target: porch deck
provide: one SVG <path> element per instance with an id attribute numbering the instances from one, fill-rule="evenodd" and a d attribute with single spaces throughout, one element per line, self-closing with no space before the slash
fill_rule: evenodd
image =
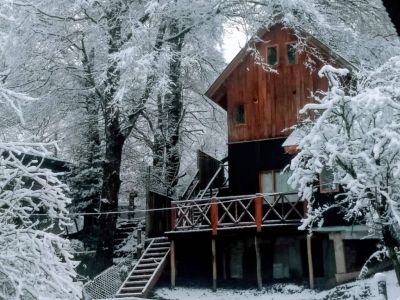
<path id="1" fill-rule="evenodd" d="M 173 201 L 171 215 L 171 230 L 165 233 L 170 234 L 196 232 L 211 232 L 215 236 L 221 230 L 243 229 L 254 228 L 259 232 L 265 227 L 299 226 L 307 211 L 307 202 L 299 199 L 296 193 L 271 193 L 267 194 L 262 194 L 238 196 L 226 197 L 217 197 L 205 199 Z"/>

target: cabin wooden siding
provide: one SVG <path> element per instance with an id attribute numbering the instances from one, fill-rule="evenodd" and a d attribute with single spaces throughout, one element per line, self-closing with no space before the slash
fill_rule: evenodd
<path id="1" fill-rule="evenodd" d="M 298 119 L 298 112 L 305 104 L 311 102 L 311 92 L 328 89 L 327 79 L 318 77 L 318 70 L 323 66 L 321 62 L 315 61 L 313 72 L 304 65 L 307 58 L 306 53 L 297 54 L 296 64 L 288 65 L 286 46 L 297 41 L 290 29 L 284 29 L 280 26 L 275 26 L 262 37 L 267 43 L 258 43 L 257 47 L 264 60 L 267 56 L 267 47 L 276 46 L 278 50 L 278 63 L 275 68 L 278 73 L 264 71 L 261 65 L 257 65 L 251 55 L 246 55 L 243 60 L 232 72 L 227 79 L 224 85 L 226 92 L 229 138 L 230 143 L 242 141 L 248 141 L 288 136 L 288 132 L 283 130 L 293 126 Z M 235 110 L 241 103 L 245 108 L 245 124 L 235 124 Z"/>

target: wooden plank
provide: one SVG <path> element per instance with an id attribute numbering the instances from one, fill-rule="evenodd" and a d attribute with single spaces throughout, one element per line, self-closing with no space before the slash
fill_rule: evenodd
<path id="1" fill-rule="evenodd" d="M 254 239 L 255 243 L 256 261 L 257 282 L 257 284 L 258 290 L 262 290 L 262 283 L 261 264 L 260 250 L 258 240 L 257 234 Z"/>
<path id="2" fill-rule="evenodd" d="M 176 209 L 176 204 L 172 203 L 171 206 L 171 229 L 169 230 L 175 230 L 176 228 L 176 222 L 177 218 Z"/>
<path id="3" fill-rule="evenodd" d="M 212 240 L 211 247 L 212 245 L 212 273 L 213 279 L 212 290 L 215 292 L 217 288 L 217 271 L 216 254 L 216 242 L 214 237 Z"/>

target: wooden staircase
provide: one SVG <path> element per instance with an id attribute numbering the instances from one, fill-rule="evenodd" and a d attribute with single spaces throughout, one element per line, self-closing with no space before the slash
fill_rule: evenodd
<path id="1" fill-rule="evenodd" d="M 167 238 L 163 237 L 151 239 L 149 245 L 144 252 L 133 269 L 129 274 L 127 278 L 122 285 L 115 296 L 117 298 L 123 298 L 128 299 L 134 297 L 142 298 L 147 297 L 149 293 L 156 283 L 164 268 L 170 251 L 170 244 Z"/>

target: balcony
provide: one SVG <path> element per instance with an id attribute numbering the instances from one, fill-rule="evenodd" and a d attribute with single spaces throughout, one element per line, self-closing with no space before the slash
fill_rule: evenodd
<path id="1" fill-rule="evenodd" d="M 261 231 L 263 227 L 278 226 L 299 226 L 306 213 L 307 207 L 307 202 L 299 199 L 296 193 L 272 193 L 270 194 L 260 194 L 245 196 L 223 197 L 216 197 L 209 199 L 185 200 L 172 202 L 171 221 L 171 230 L 168 234 L 184 232 L 193 232 L 210 231 L 215 236 L 219 230 L 223 230 L 249 228 L 254 228 L 258 231 Z"/>

